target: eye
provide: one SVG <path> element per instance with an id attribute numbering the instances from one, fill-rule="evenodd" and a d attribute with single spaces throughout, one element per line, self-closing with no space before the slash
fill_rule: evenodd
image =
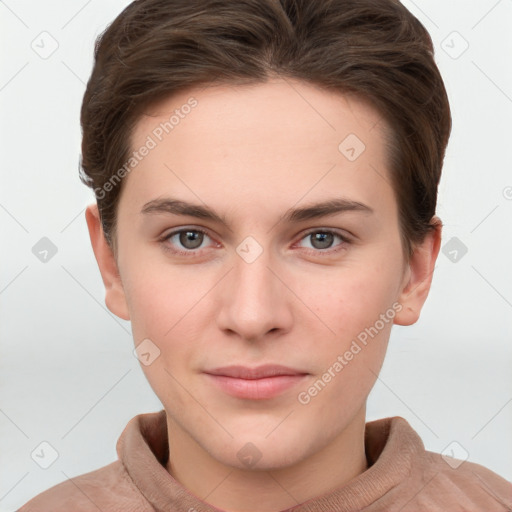
<path id="1" fill-rule="evenodd" d="M 194 253 L 198 249 L 204 248 L 203 243 L 208 239 L 212 240 L 205 231 L 195 228 L 187 228 L 183 229 L 177 230 L 163 236 L 160 240 L 166 249 L 178 254 Z"/>
<path id="2" fill-rule="evenodd" d="M 163 245 L 165 249 L 175 254 L 189 256 L 196 254 L 201 249 L 208 248 L 208 239 L 212 240 L 206 231 L 196 228 L 183 228 L 166 234 L 159 240 Z M 350 241 L 348 238 L 335 231 L 327 229 L 315 229 L 305 234 L 297 245 L 313 252 L 317 254 L 322 253 L 331 253 L 344 248 Z M 302 244 L 309 242 L 310 246 Z M 334 243 L 338 240 L 338 244 Z"/>
<path id="3" fill-rule="evenodd" d="M 304 247 L 307 249 L 312 249 L 316 252 L 326 252 L 334 247 L 333 251 L 335 251 L 349 243 L 348 238 L 332 230 L 317 229 L 311 231 L 304 236 L 299 243 L 299 246 Z M 310 247 L 302 245 L 302 240 L 311 243 Z M 337 238 L 341 243 L 334 245 Z M 327 252 L 333 252 L 332 250 Z"/>

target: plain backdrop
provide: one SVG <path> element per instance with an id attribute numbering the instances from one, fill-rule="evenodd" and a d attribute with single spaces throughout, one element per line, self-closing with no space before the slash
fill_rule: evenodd
<path id="1" fill-rule="evenodd" d="M 0 71 L 1 144 L 0 209 L 1 257 L 0 271 L 0 511 L 13 511 L 34 495 L 59 482 L 115 461 L 115 443 L 129 419 L 138 414 L 162 409 L 135 359 L 129 324 L 114 317 L 105 308 L 103 287 L 90 246 L 83 208 L 92 201 L 92 194 L 78 179 L 80 141 L 79 111 L 85 85 L 90 73 L 94 40 L 129 2 L 124 0 L 24 1 L 0 1 L 0 33 L 2 52 Z M 403 2 L 431 33 L 452 106 L 454 123 L 440 188 L 438 214 L 444 222 L 443 250 L 439 257 L 432 289 L 420 320 L 415 326 L 393 328 L 387 359 L 368 402 L 368 420 L 397 415 L 405 417 L 422 438 L 427 449 L 470 459 L 512 480 L 512 178 L 512 0 L 411 0 Z M 52 453 L 48 442 L 59 455 L 47 470 L 33 460 L 33 453 Z M 39 244 L 50 248 L 46 263 L 37 258 Z"/>

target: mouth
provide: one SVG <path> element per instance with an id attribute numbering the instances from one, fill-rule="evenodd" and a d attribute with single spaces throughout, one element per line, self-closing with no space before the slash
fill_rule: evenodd
<path id="1" fill-rule="evenodd" d="M 272 398 L 277 396 L 297 385 L 304 380 L 308 373 L 303 371 L 290 368 L 279 365 L 265 365 L 254 368 L 241 366 L 231 366 L 209 370 L 204 372 L 211 381 L 215 385 L 224 392 L 237 398 L 252 400 L 263 400 Z"/>

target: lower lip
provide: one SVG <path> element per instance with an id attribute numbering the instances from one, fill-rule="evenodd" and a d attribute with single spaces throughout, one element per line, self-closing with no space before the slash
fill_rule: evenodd
<path id="1" fill-rule="evenodd" d="M 285 375 L 256 379 L 246 379 L 236 378 L 219 375 L 206 374 L 218 387 L 228 394 L 235 397 L 244 399 L 259 400 L 269 399 L 275 397 L 303 381 L 306 376 L 305 374 L 291 375 Z"/>

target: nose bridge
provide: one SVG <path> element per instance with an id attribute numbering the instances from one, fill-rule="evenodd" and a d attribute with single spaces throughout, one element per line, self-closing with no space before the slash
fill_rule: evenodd
<path id="1" fill-rule="evenodd" d="M 238 257 L 234 269 L 234 279 L 236 279 L 236 288 L 239 299 L 248 300 L 257 304 L 269 303 L 273 294 L 271 292 L 274 287 L 274 282 L 275 278 L 270 270 L 271 260 L 269 253 L 265 252 L 260 255 L 253 261 L 248 261 L 241 257 Z"/>
<path id="2" fill-rule="evenodd" d="M 273 258 L 270 250 L 262 247 L 253 237 L 247 237 L 236 249 L 236 254 L 233 255 L 233 269 L 229 274 L 220 302 L 220 307 L 218 317 L 219 327 L 238 333 L 241 337 L 254 340 L 275 329 L 288 330 L 291 320 L 291 313 L 288 306 L 288 300 L 283 285 L 271 270 Z"/>

